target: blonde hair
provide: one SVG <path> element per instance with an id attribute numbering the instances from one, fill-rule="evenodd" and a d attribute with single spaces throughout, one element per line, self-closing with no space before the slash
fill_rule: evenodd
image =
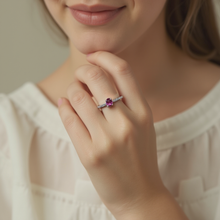
<path id="1" fill-rule="evenodd" d="M 195 59 L 206 60 L 220 65 L 220 39 L 216 15 L 214 9 L 213 0 L 167 0 L 166 5 L 166 17 L 165 19 L 167 32 L 171 39 L 184 51 L 191 57 Z M 65 33 L 56 22 L 51 15 L 46 6 L 44 0 L 39 0 L 40 4 L 42 8 L 43 16 L 46 22 L 54 32 L 57 37 L 63 41 L 58 43 L 68 46 L 68 37 Z M 63 0 L 57 0 L 62 4 Z"/>

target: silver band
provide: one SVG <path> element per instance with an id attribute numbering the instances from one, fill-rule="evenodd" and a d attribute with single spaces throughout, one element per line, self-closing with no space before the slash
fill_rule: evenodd
<path id="1" fill-rule="evenodd" d="M 117 98 L 111 101 L 113 102 L 113 103 L 123 98 L 123 96 L 121 96 Z M 101 108 L 102 108 L 107 106 L 108 107 L 106 104 L 107 103 L 103 104 L 96 107 Z"/>

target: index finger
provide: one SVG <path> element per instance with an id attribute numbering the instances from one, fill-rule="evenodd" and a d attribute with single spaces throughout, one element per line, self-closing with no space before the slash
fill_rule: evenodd
<path id="1" fill-rule="evenodd" d="M 145 113 L 146 111 L 146 101 L 141 92 L 138 86 L 138 85 L 137 81 L 132 73 L 131 67 L 130 67 L 126 61 L 122 59 L 111 53 L 104 51 L 99 51 L 94 53 L 87 57 L 87 60 L 91 63 L 101 67 L 102 68 L 113 77 L 114 80 L 120 95 L 123 95 L 123 101 L 130 110 L 136 112 L 141 113 L 142 108 Z"/>

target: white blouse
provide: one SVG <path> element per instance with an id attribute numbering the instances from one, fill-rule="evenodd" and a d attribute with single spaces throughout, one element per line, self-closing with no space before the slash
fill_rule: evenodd
<path id="1" fill-rule="evenodd" d="M 33 82 L 28 81 L 9 94 L 0 93 L 0 220 L 115 220 L 113 215 L 102 202 L 78 156 L 59 115 L 57 106 L 53 105 Z M 167 119 L 154 123 L 157 137 L 157 151 L 159 170 L 163 183 L 179 204 L 190 220 L 220 220 L 220 91 L 220 80 L 201 100 L 187 110 Z"/>

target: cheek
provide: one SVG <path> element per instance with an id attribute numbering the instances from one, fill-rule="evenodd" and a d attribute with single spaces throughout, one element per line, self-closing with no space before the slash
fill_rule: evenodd
<path id="1" fill-rule="evenodd" d="M 151 26 L 163 10 L 165 6 L 167 0 L 134 0 L 134 19 L 137 20 L 138 20 L 139 25 L 144 24 L 145 27 L 147 27 Z"/>
<path id="2" fill-rule="evenodd" d="M 134 2 L 133 6 L 130 10 L 130 19 L 129 26 L 130 24 L 129 30 L 133 30 L 129 32 L 131 33 L 127 33 L 127 36 L 130 36 L 131 40 L 134 41 L 142 37 L 143 35 L 143 39 L 146 39 L 148 32 L 148 31 L 154 24 L 154 30 L 155 30 L 159 31 L 164 21 L 162 15 L 164 14 L 161 12 L 164 12 L 165 6 L 167 0 L 133 0 Z"/>

